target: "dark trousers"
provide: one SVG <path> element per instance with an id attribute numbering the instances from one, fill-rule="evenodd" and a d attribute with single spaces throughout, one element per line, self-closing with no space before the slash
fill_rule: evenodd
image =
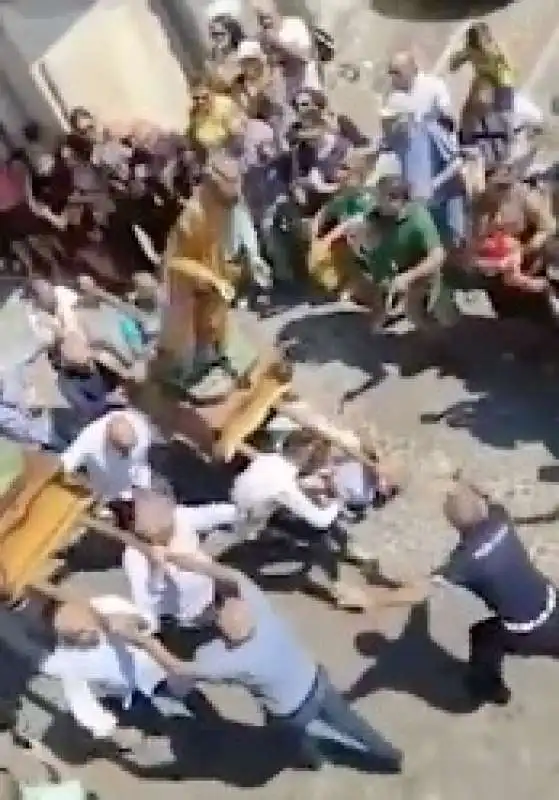
<path id="1" fill-rule="evenodd" d="M 474 677 L 490 686 L 502 683 L 502 667 L 504 655 L 513 654 L 526 657 L 531 656 L 547 656 L 555 658 L 559 657 L 559 607 L 545 623 L 529 633 L 514 633 L 507 630 L 498 617 L 492 617 L 474 624 L 470 629 L 470 666 Z"/>
<path id="2" fill-rule="evenodd" d="M 348 551 L 348 533 L 342 525 L 335 521 L 325 530 L 321 530 L 314 528 L 304 521 L 282 511 L 273 516 L 273 525 L 291 535 L 295 543 L 301 543 L 307 546 L 303 566 L 306 575 L 314 566 L 318 566 L 332 583 L 338 582 L 340 574 L 340 563 L 347 559 Z"/>
<path id="3" fill-rule="evenodd" d="M 350 750 L 363 756 L 364 763 L 373 771 L 400 771 L 402 762 L 402 753 L 389 742 L 362 717 L 350 707 L 347 701 L 331 683 L 325 671 L 319 667 L 315 684 L 299 709 L 288 717 L 268 717 L 269 722 L 283 732 L 297 762 L 301 765 L 317 769 L 322 765 L 325 757 L 320 747 L 321 741 L 329 745 L 327 750 Z"/>

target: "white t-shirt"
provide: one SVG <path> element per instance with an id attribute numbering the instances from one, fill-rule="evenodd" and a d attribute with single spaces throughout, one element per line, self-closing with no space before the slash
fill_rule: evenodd
<path id="1" fill-rule="evenodd" d="M 452 117 L 453 113 L 451 97 L 444 80 L 438 76 L 420 71 L 416 75 L 411 88 L 407 93 L 410 112 L 419 118 L 432 114 Z M 397 105 L 397 100 L 403 93 L 399 90 L 394 90 L 387 98 L 386 106 L 390 107 L 393 103 Z"/>
<path id="2" fill-rule="evenodd" d="M 106 501 L 129 496 L 134 488 L 149 488 L 151 484 L 151 472 L 148 461 L 148 451 L 153 439 L 151 426 L 147 417 L 133 409 L 112 411 L 86 426 L 61 456 L 64 469 L 67 473 L 72 473 L 82 467 L 86 470 L 92 490 Z M 137 443 L 130 453 L 124 457 L 108 445 L 106 433 L 108 424 L 115 415 L 125 415 L 133 425 L 137 436 Z"/>
<path id="3" fill-rule="evenodd" d="M 65 698 L 71 712 L 78 723 L 97 737 L 106 737 L 117 727 L 117 721 L 115 715 L 105 710 L 100 703 L 98 698 L 109 696 L 121 697 L 125 706 L 136 689 L 146 696 L 151 696 L 157 686 L 167 678 L 164 670 L 144 651 L 124 643 L 111 641 L 104 636 L 96 647 L 78 648 L 61 644 L 41 662 L 41 672 L 61 680 Z M 91 599 L 91 605 L 102 614 L 129 614 L 138 616 L 139 612 L 131 602 L 117 596 L 109 595 Z"/>
<path id="4" fill-rule="evenodd" d="M 211 604 L 214 597 L 214 582 L 210 577 L 182 570 L 170 564 L 164 572 L 154 569 L 143 553 L 132 547 L 126 547 L 123 557 L 123 568 L 130 585 L 131 594 L 136 605 L 144 616 L 149 619 L 154 629 L 158 629 L 161 616 L 169 615 L 182 625 L 187 625 L 200 617 Z M 211 503 L 201 506 L 177 506 L 175 512 L 175 531 L 169 546 L 170 551 L 180 554 L 196 554 L 209 561 L 208 557 L 201 551 L 198 534 L 225 525 L 233 525 L 237 512 L 233 503 Z"/>
<path id="5" fill-rule="evenodd" d="M 252 519 L 267 520 L 277 508 L 282 507 L 290 511 L 313 527 L 320 529 L 328 528 L 336 518 L 340 510 L 339 504 L 335 503 L 322 507 L 312 502 L 298 486 L 298 468 L 279 453 L 264 453 L 256 456 L 249 465 L 235 480 L 230 497 L 237 507 L 240 515 Z"/>

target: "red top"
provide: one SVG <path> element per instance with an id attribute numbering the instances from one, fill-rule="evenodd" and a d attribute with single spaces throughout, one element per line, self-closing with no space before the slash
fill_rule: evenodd
<path id="1" fill-rule="evenodd" d="M 16 162 L 0 166 L 0 212 L 6 212 L 26 202 L 27 195 L 26 190 L 26 171 L 24 165 L 19 163 Z"/>

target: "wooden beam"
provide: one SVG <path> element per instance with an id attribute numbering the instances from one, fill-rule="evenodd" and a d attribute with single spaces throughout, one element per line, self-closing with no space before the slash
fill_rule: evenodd
<path id="1" fill-rule="evenodd" d="M 374 460 L 363 452 L 357 434 L 350 430 L 344 431 L 337 428 L 324 416 L 316 413 L 303 400 L 297 399 L 281 403 L 277 409 L 278 413 L 287 418 L 301 427 L 310 430 L 320 437 L 331 443 L 367 467 L 372 467 L 377 464 Z"/>

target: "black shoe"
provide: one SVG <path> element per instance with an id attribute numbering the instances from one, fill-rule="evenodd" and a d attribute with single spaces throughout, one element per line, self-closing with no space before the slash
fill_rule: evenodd
<path id="1" fill-rule="evenodd" d="M 324 765 L 325 759 L 318 748 L 311 746 L 302 746 L 296 753 L 290 765 L 293 769 L 303 771 L 320 771 Z"/>
<path id="2" fill-rule="evenodd" d="M 481 705 L 485 703 L 492 703 L 498 706 L 505 706 L 510 702 L 512 694 L 508 686 L 500 679 L 493 680 L 480 678 L 475 675 L 469 674 L 465 680 L 466 689 L 471 696 Z"/>
<path id="3" fill-rule="evenodd" d="M 383 758 L 372 756 L 368 762 L 372 770 L 377 774 L 386 775 L 401 774 L 403 767 L 403 753 L 390 758 Z"/>

